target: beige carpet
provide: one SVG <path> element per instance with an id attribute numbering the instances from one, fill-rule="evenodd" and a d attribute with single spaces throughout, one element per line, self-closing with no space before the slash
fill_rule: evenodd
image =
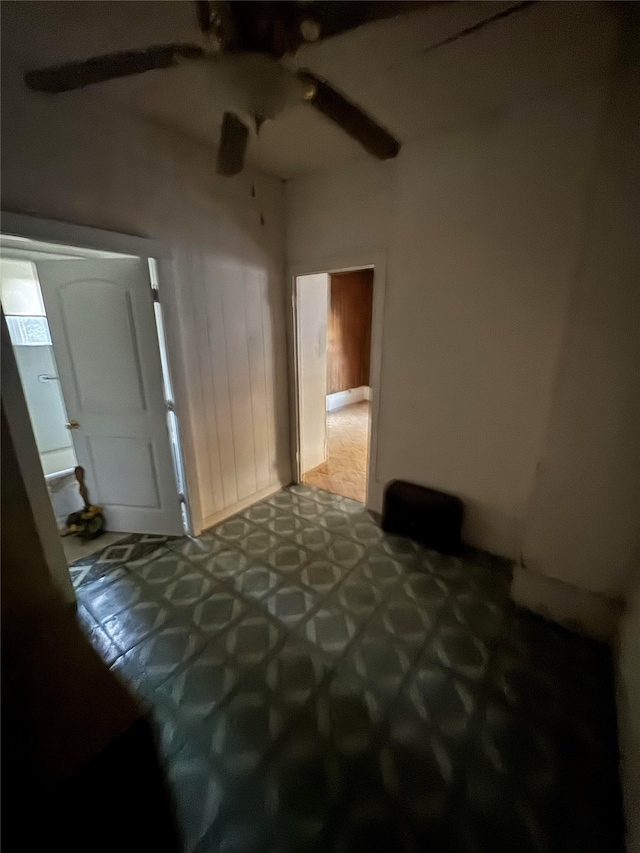
<path id="1" fill-rule="evenodd" d="M 327 414 L 327 461 L 303 476 L 304 483 L 363 502 L 366 498 L 368 451 L 370 420 L 370 402 L 360 402 Z"/>

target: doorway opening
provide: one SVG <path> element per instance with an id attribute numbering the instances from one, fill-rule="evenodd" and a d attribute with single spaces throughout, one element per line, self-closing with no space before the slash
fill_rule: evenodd
<path id="1" fill-rule="evenodd" d="M 299 439 L 298 453 L 300 481 L 364 503 L 367 499 L 371 425 L 371 356 L 374 268 L 362 268 L 299 276 L 295 279 L 297 387 Z"/>
<path id="2" fill-rule="evenodd" d="M 165 535 L 180 535 L 189 528 L 185 477 L 167 355 L 155 259 L 3 235 L 0 239 L 0 299 L 52 509 L 61 534 L 70 515 L 84 508 L 75 473 L 76 466 L 83 467 L 90 503 L 103 508 L 106 530 L 93 540 L 64 535 L 62 542 L 68 564 L 89 561 L 91 555 L 120 543 Z"/>

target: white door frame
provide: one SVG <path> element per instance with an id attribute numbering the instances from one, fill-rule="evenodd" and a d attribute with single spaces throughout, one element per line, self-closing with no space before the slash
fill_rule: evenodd
<path id="1" fill-rule="evenodd" d="M 2 406 L 14 446 L 16 458 L 50 577 L 67 603 L 72 604 L 76 601 L 75 593 L 41 465 L 40 459 L 13 348 L 3 311 L 1 324 Z"/>
<path id="2" fill-rule="evenodd" d="M 197 482 L 195 456 L 188 425 L 188 408 L 185 385 L 180 367 L 178 342 L 175 337 L 176 320 L 171 251 L 164 244 L 152 239 L 27 215 L 1 211 L 0 234 L 6 236 L 15 236 L 60 245 L 136 256 L 143 259 L 154 259 L 161 303 L 166 310 L 164 314 L 167 351 L 173 389 L 176 397 L 175 407 L 178 423 L 180 448 L 186 483 L 185 499 L 189 526 L 193 517 L 200 518 L 200 510 L 197 489 L 190 486 Z M 20 401 L 13 398 L 13 386 L 3 389 L 3 401 L 7 412 L 20 406 Z M 50 532 L 46 524 L 39 532 L 46 538 Z M 58 546 L 62 553 L 62 547 L 58 537 Z M 33 436 L 30 421 L 29 428 Z"/>
<path id="3" fill-rule="evenodd" d="M 292 468 L 296 484 L 301 482 L 303 473 L 300 469 L 300 430 L 299 385 L 296 295 L 296 277 L 306 275 L 353 271 L 366 268 L 373 268 L 373 295 L 370 364 L 370 385 L 372 394 L 366 507 L 380 511 L 384 484 L 378 481 L 378 431 L 382 361 L 383 322 L 386 278 L 386 253 L 372 252 L 297 263 L 289 266 L 287 273 L 290 313 L 288 324 L 290 335 L 289 355 L 290 375 L 290 409 Z"/>

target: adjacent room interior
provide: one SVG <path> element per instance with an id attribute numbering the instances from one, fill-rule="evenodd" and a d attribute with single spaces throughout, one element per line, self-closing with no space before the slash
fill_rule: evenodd
<path id="1" fill-rule="evenodd" d="M 125 849 L 158 853 L 513 853 L 636 853 L 640 844 L 640 240 L 640 22 L 637 2 L 192 2 L 192 0 L 1 3 L 2 556 L 3 726 L 3 831 L 28 850 Z M 73 466 L 84 468 L 90 503 L 101 507 L 109 533 L 127 538 L 67 563 L 48 486 L 68 485 Z"/>
<path id="2" fill-rule="evenodd" d="M 110 557 L 124 554 L 136 535 L 182 533 L 186 518 L 180 445 L 168 366 L 161 353 L 165 346 L 159 301 L 153 298 L 154 262 L 130 256 L 4 235 L 0 237 L 0 298 L 50 500 L 68 564 L 80 563 L 92 554 L 120 542 Z M 80 465 L 87 501 L 81 496 L 76 468 Z M 76 566 L 71 573 L 83 572 Z"/>
<path id="3" fill-rule="evenodd" d="M 302 482 L 365 503 L 369 460 L 372 397 L 370 384 L 371 334 L 374 278 L 374 268 L 296 276 L 296 297 L 298 404 L 300 470 Z"/>

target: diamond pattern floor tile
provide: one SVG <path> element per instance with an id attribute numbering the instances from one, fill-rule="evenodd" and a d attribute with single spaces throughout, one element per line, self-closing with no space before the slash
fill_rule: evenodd
<path id="1" fill-rule="evenodd" d="M 239 778 L 226 779 L 221 800 L 216 819 L 195 849 L 194 853 L 219 853 L 223 850 L 227 853 L 262 853 L 269 849 L 269 832 L 274 810 L 270 789 L 262 775 L 253 772 Z"/>
<path id="2" fill-rule="evenodd" d="M 127 570 L 122 565 L 103 565 L 97 566 L 94 562 L 87 565 L 81 564 L 75 564 L 69 567 L 71 578 L 78 597 L 82 598 L 86 595 L 90 594 L 100 586 L 107 586 L 114 581 L 127 575 Z"/>
<path id="3" fill-rule="evenodd" d="M 104 621 L 104 629 L 113 642 L 124 651 L 128 651 L 146 637 L 161 629 L 169 620 L 169 611 L 158 602 L 154 600 L 144 600 L 137 603 Z"/>
<path id="4" fill-rule="evenodd" d="M 139 700 L 153 726 L 160 751 L 162 760 L 166 762 L 170 757 L 176 755 L 184 746 L 188 740 L 190 729 L 187 718 L 180 711 L 177 705 L 169 695 L 160 688 L 153 691 L 150 699 L 142 697 Z"/>
<path id="5" fill-rule="evenodd" d="M 391 688 L 392 692 L 397 692 L 410 669 L 415 655 L 412 648 L 405 643 L 395 641 L 396 636 L 392 630 L 388 630 L 383 618 L 373 618 L 358 638 L 351 651 L 350 658 L 360 676 L 366 681 L 377 682 L 386 689 Z"/>
<path id="6" fill-rule="evenodd" d="M 217 644 L 208 644 L 203 650 L 161 685 L 160 691 L 167 696 L 173 705 L 175 714 L 180 716 L 185 722 L 191 726 L 203 720 L 222 704 L 238 685 L 238 674 L 233 662 Z"/>
<path id="7" fill-rule="evenodd" d="M 344 781 L 339 757 L 315 731 L 308 728 L 294 726 L 283 740 L 278 751 L 271 760 L 267 772 L 269 784 L 278 805 L 278 835 L 287 850 L 307 849 L 308 842 L 318 840 L 327 817 L 336 807 L 344 790 Z"/>
<path id="8" fill-rule="evenodd" d="M 122 651 L 99 624 L 90 619 L 81 623 L 85 634 L 94 648 L 105 663 L 110 666 L 122 655 Z"/>
<path id="9" fill-rule="evenodd" d="M 396 638 L 410 653 L 417 653 L 429 643 L 429 639 L 437 624 L 436 616 L 411 599 L 392 594 L 387 600 L 381 614 L 382 621 L 388 634 Z"/>
<path id="10" fill-rule="evenodd" d="M 194 622 L 200 630 L 210 635 L 221 633 L 239 620 L 246 611 L 246 604 L 231 591 L 224 588 L 220 588 L 207 597 L 197 602 L 193 607 L 192 616 Z"/>
<path id="11" fill-rule="evenodd" d="M 147 639 L 142 641 L 131 650 L 117 660 L 114 667 L 144 695 L 158 687 L 181 666 L 183 665 L 204 646 L 206 639 L 204 635 L 195 632 L 193 627 L 169 624 Z"/>
<path id="12" fill-rule="evenodd" d="M 129 575 L 125 575 L 105 586 L 99 583 L 83 589 L 82 601 L 97 621 L 105 621 L 125 610 L 129 610 L 134 606 L 149 599 L 154 600 L 155 597 L 151 591 Z"/>
<path id="13" fill-rule="evenodd" d="M 137 561 L 142 561 L 145 557 L 158 551 L 168 541 L 167 537 L 145 536 L 137 534 L 132 535 L 109 547 L 99 554 L 96 565 L 103 565 L 127 563 Z"/>
<path id="14" fill-rule="evenodd" d="M 202 562 L 228 548 L 228 544 L 224 541 L 217 538 L 211 534 L 207 533 L 199 538 L 185 537 L 167 543 L 167 547 L 174 551 L 180 555 L 189 559 L 193 562 Z"/>
<path id="15" fill-rule="evenodd" d="M 265 682 L 274 695 L 278 696 L 291 705 L 303 705 L 320 685 L 328 673 L 324 661 L 306 644 L 292 637 L 272 656 L 266 665 Z"/>
<path id="16" fill-rule="evenodd" d="M 245 537 L 251 533 L 255 528 L 251 522 L 241 516 L 234 516 L 234 517 L 212 528 L 210 532 L 213 536 L 234 544 L 241 545 Z"/>
<path id="17" fill-rule="evenodd" d="M 198 563 L 199 568 L 205 573 L 209 574 L 215 579 L 221 579 L 223 580 L 231 578 L 248 568 L 250 564 L 249 558 L 239 551 L 228 548 L 221 551 L 213 556 L 209 556 L 204 560 Z"/>
<path id="18" fill-rule="evenodd" d="M 286 583 L 286 577 L 276 572 L 271 566 L 264 564 L 257 563 L 248 567 L 244 572 L 230 579 L 230 581 L 237 592 L 242 596 L 247 598 L 259 600 L 268 595 L 279 586 Z"/>
<path id="19" fill-rule="evenodd" d="M 304 524 L 291 537 L 295 543 L 305 550 L 312 552 L 319 552 L 326 553 L 334 541 L 330 531 L 318 525 L 312 524 Z"/>
<path id="20" fill-rule="evenodd" d="M 263 520 L 257 521 L 256 524 L 265 528 L 273 534 L 282 538 L 295 541 L 296 534 L 305 527 L 308 523 L 306 519 L 291 512 L 285 512 L 269 507 L 273 514 Z M 311 506 L 315 507 L 315 503 Z"/>
<path id="21" fill-rule="evenodd" d="M 333 656 L 339 656 L 343 654 L 348 646 L 353 640 L 357 633 L 357 624 L 351 615 L 342 609 L 328 605 L 322 607 L 311 615 L 296 629 L 297 633 L 326 653 Z"/>
<path id="22" fill-rule="evenodd" d="M 261 762 L 263 757 L 283 731 L 286 719 L 281 702 L 275 699 L 267 689 L 254 689 L 252 685 L 241 684 L 233 693 L 223 707 L 213 713 L 203 726 L 205 734 L 204 745 L 210 755 L 225 766 L 233 773 L 245 773 L 255 771 Z"/>
<path id="23" fill-rule="evenodd" d="M 314 594 L 301 586 L 285 584 L 279 587 L 267 596 L 265 600 L 266 607 L 274 618 L 290 628 L 302 621 L 310 612 L 319 607 L 319 601 Z"/>
<path id="24" fill-rule="evenodd" d="M 315 501 L 296 491 L 296 486 L 289 489 L 281 491 L 268 498 L 265 502 L 284 512 L 293 512 L 297 515 L 303 516 L 308 512 L 313 518 L 318 511 Z"/>
<path id="25" fill-rule="evenodd" d="M 190 851 L 204 835 L 217 817 L 223 795 L 223 777 L 219 770 L 203 756 L 198 746 L 187 743 L 170 763 L 169 780 L 173 790 L 185 848 Z"/>
<path id="26" fill-rule="evenodd" d="M 309 557 L 306 551 L 291 543 L 283 543 L 266 554 L 264 558 L 275 568 L 283 573 L 297 572 Z"/>
<path id="27" fill-rule="evenodd" d="M 445 853 L 482 853 L 490 850 L 623 852 L 613 671 L 609 650 L 516 609 L 509 600 L 510 570 L 503 560 L 468 548 L 458 556 L 444 556 L 402 537 L 386 535 L 359 502 L 305 484 L 280 491 L 194 540 L 132 536 L 71 567 L 79 598 L 78 619 L 97 651 L 149 709 L 174 791 L 185 853 L 346 853 L 436 850 Z"/>
<path id="28" fill-rule="evenodd" d="M 94 554 L 84 560 L 77 561 L 69 566 L 69 570 L 72 582 L 76 590 L 102 579 L 108 578 L 112 580 L 126 572 L 120 564 L 111 564 L 97 563 L 98 554 Z"/>
<path id="29" fill-rule="evenodd" d="M 247 612 L 244 618 L 238 623 L 230 627 L 224 634 L 220 641 L 224 646 L 226 653 L 235 660 L 239 667 L 255 666 L 263 661 L 283 642 L 285 635 L 284 628 L 269 616 L 259 612 Z"/>
<path id="30" fill-rule="evenodd" d="M 347 576 L 347 572 L 330 561 L 322 559 L 317 559 L 303 566 L 300 572 L 299 577 L 302 583 L 320 595 L 328 594 L 332 590 Z"/>
<path id="31" fill-rule="evenodd" d="M 344 581 L 336 590 L 329 600 L 335 602 L 359 621 L 366 620 L 380 604 L 383 598 L 383 594 L 380 588 L 370 582 L 361 571 L 357 570 L 346 577 Z"/>
<path id="32" fill-rule="evenodd" d="M 365 547 L 344 537 L 336 535 L 332 539 L 322 551 L 322 556 L 344 569 L 350 569 L 354 567 L 362 560 L 366 553 Z"/>
<path id="33" fill-rule="evenodd" d="M 158 589 L 162 593 L 166 586 L 192 570 L 192 566 L 190 562 L 184 559 L 179 554 L 164 548 L 162 551 L 154 553 L 150 559 L 145 561 L 141 564 L 128 562 L 127 567 L 130 573 L 143 580 L 146 584 Z"/>
<path id="34" fill-rule="evenodd" d="M 323 514 L 318 517 L 318 523 L 330 531 L 340 533 L 349 537 L 352 525 L 352 518 L 338 507 L 331 505 Z"/>
<path id="35" fill-rule="evenodd" d="M 167 602 L 175 608 L 191 608 L 203 599 L 209 596 L 216 587 L 215 582 L 194 569 L 175 578 L 165 585 L 163 595 Z"/>
<path id="36" fill-rule="evenodd" d="M 382 592 L 385 593 L 389 591 L 391 587 L 399 583 L 402 579 L 404 567 L 402 562 L 390 556 L 381 554 L 375 551 L 373 553 L 369 552 L 366 560 L 358 569 L 356 576 L 360 577 L 364 582 L 376 587 Z"/>

